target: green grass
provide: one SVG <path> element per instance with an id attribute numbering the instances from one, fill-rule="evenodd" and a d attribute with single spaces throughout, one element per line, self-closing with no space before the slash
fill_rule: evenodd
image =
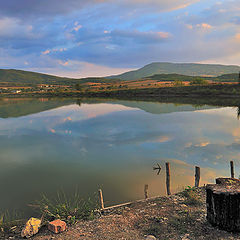
<path id="1" fill-rule="evenodd" d="M 196 189 L 197 188 L 193 187 L 188 186 L 181 194 L 187 199 L 183 202 L 187 205 L 190 205 L 197 206 L 201 204 L 201 200 L 199 196 L 196 191 Z"/>
<path id="2" fill-rule="evenodd" d="M 23 222 L 23 215 L 20 213 L 16 211 L 11 212 L 7 211 L 0 213 L 0 231 L 5 232 L 10 230 L 13 226 L 18 225 L 18 224 Z"/>
<path id="3" fill-rule="evenodd" d="M 56 219 L 60 219 L 67 222 L 69 225 L 73 224 L 78 220 L 90 220 L 94 218 L 99 208 L 96 197 L 92 198 L 84 199 L 81 198 L 79 192 L 77 191 L 72 195 L 67 195 L 62 191 L 57 193 L 55 198 L 50 198 L 42 193 L 41 199 L 36 201 L 36 204 L 31 205 L 36 209 L 36 215 L 42 216 L 43 220 L 43 225 L 48 222 Z M 0 232 L 5 232 L 12 231 L 12 228 L 24 223 L 28 219 L 24 219 L 22 214 L 16 211 L 11 212 L 7 211 L 0 213 Z"/>
<path id="4" fill-rule="evenodd" d="M 86 200 L 82 199 L 78 191 L 75 192 L 72 196 L 68 196 L 62 191 L 57 193 L 57 195 L 54 199 L 50 198 L 43 194 L 41 200 L 37 202 L 40 212 L 44 217 L 44 219 L 50 221 L 56 219 L 60 219 L 65 221 L 69 224 L 72 224 L 81 219 L 86 220 L 93 219 L 95 210 L 100 208 L 99 207 L 97 201 L 94 197 L 94 199 L 89 198 Z"/>

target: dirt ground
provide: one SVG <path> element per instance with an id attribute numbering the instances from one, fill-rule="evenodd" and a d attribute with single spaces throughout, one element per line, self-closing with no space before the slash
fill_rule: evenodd
<path id="1" fill-rule="evenodd" d="M 213 240 L 240 239 L 240 233 L 230 233 L 223 231 L 211 226 L 206 220 L 205 188 L 200 188 L 196 190 L 199 201 L 198 205 L 192 205 L 184 195 L 180 194 L 173 195 L 169 197 L 161 197 L 154 199 L 150 199 L 146 201 L 133 203 L 130 205 L 110 210 L 104 212 L 95 219 L 91 221 L 81 221 L 74 225 L 68 228 L 66 232 L 59 234 L 53 234 L 48 231 L 46 227 L 43 227 L 37 235 L 30 239 L 37 240 L 48 240 L 52 239 L 57 240 L 120 240 L 144 240 L 149 235 L 153 235 L 159 240 L 180 240 L 208 239 Z M 22 239 L 20 236 L 20 229 L 14 229 L 15 232 L 8 235 L 2 236 L 0 234 L 0 239 Z"/>

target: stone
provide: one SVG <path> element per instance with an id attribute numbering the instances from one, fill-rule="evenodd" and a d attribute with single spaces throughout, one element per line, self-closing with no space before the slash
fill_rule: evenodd
<path id="1" fill-rule="evenodd" d="M 182 238 L 182 240 L 191 240 L 189 238 L 190 234 L 185 234 Z"/>
<path id="2" fill-rule="evenodd" d="M 56 219 L 58 220 L 55 220 L 51 222 L 49 222 L 48 227 L 49 230 L 57 234 L 58 233 L 60 233 L 66 230 L 66 224 L 65 222 L 60 220 L 61 219 Z"/>
<path id="3" fill-rule="evenodd" d="M 157 240 L 156 237 L 155 237 L 152 235 L 148 235 L 146 238 L 146 240 Z"/>
<path id="4" fill-rule="evenodd" d="M 36 218 L 33 218 L 33 217 L 29 219 L 26 223 L 23 229 L 22 228 L 21 236 L 24 237 L 29 238 L 36 234 L 39 230 L 41 226 L 41 220 Z"/>

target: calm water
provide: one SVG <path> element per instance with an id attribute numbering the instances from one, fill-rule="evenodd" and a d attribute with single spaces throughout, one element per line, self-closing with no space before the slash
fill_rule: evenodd
<path id="1" fill-rule="evenodd" d="M 193 185 L 194 179 L 194 165 L 201 166 L 201 184 L 213 182 L 216 177 L 229 175 L 229 160 L 235 160 L 237 177 L 239 172 L 240 148 L 240 123 L 237 118 L 237 109 L 232 107 L 221 108 L 208 106 L 198 107 L 187 105 L 129 101 L 100 101 L 94 100 L 83 102 L 59 99 L 51 100 L 42 99 L 36 100 L 14 100 L 0 101 L 0 184 L 1 192 L 0 209 L 20 209 L 30 214 L 32 209 L 25 208 L 27 204 L 35 201 L 43 193 L 53 195 L 59 190 L 63 190 L 68 193 L 74 192 L 77 186 L 83 196 L 91 196 L 100 186 L 103 190 L 106 205 L 124 202 L 143 198 L 143 190 L 144 184 L 149 184 L 149 196 L 165 195 L 165 170 L 164 165 L 167 160 L 171 163 L 172 183 L 173 192 L 180 190 L 185 186 Z M 164 168 L 158 177 L 152 169 L 156 162 Z"/>

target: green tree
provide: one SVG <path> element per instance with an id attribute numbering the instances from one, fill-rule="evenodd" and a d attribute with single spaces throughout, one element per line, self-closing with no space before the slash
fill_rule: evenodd
<path id="1" fill-rule="evenodd" d="M 194 79 L 190 81 L 190 85 L 204 85 L 208 84 L 208 81 L 204 79 L 200 78 L 195 78 L 197 79 Z"/>
<path id="2" fill-rule="evenodd" d="M 75 86 L 76 90 L 81 91 L 83 90 L 83 88 L 81 84 L 79 83 L 78 82 Z"/>
<path id="3" fill-rule="evenodd" d="M 174 86 L 183 86 L 183 82 L 180 80 L 174 80 Z"/>

